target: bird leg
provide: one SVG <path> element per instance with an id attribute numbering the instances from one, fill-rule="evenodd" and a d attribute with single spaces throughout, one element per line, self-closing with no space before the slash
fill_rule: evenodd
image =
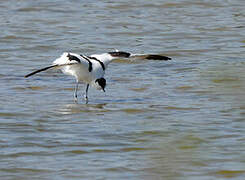
<path id="1" fill-rule="evenodd" d="M 77 94 L 78 86 L 79 82 L 77 80 L 76 83 L 74 93 L 74 101 L 77 102 Z"/>
<path id="2" fill-rule="evenodd" d="M 88 102 L 88 94 L 89 84 L 87 84 L 85 95 L 85 99 L 87 105 Z"/>

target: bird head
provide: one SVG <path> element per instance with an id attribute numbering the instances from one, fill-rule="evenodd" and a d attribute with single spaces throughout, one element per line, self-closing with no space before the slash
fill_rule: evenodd
<path id="1" fill-rule="evenodd" d="M 95 80 L 95 84 L 100 88 L 98 89 L 102 89 L 105 93 L 106 81 L 104 78 L 100 78 Z"/>

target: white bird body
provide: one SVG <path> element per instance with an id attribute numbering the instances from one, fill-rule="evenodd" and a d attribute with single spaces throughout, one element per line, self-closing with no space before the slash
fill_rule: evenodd
<path id="1" fill-rule="evenodd" d="M 76 78 L 76 83 L 74 95 L 75 100 L 77 101 L 77 96 L 78 84 L 83 82 L 87 84 L 85 98 L 87 104 L 88 100 L 88 89 L 90 85 L 100 90 L 105 91 L 106 81 L 104 78 L 106 68 L 108 67 L 109 63 L 116 59 L 120 58 L 141 57 L 144 59 L 164 60 L 168 60 L 172 59 L 165 56 L 157 55 L 133 55 L 129 53 L 121 51 L 114 51 L 116 52 L 111 52 L 100 54 L 96 54 L 89 56 L 81 55 L 73 53 L 69 53 L 65 52 L 58 58 L 54 61 L 52 65 L 35 71 L 27 75 L 24 77 L 28 77 L 51 68 L 56 68 L 61 70 L 65 74 L 73 76 Z"/>
<path id="2" fill-rule="evenodd" d="M 80 55 L 73 53 L 69 53 L 65 52 L 58 58 L 53 62 L 53 65 L 59 65 L 72 64 L 74 65 L 63 66 L 57 67 L 65 74 L 70 75 L 75 77 L 77 81 L 81 83 L 81 82 L 93 85 L 94 87 L 95 85 L 95 83 L 90 84 L 97 79 L 104 77 L 105 72 L 102 67 L 101 69 L 101 64 L 97 61 L 93 59 L 89 59 L 89 60 L 92 64 L 92 69 L 93 70 L 89 71 L 89 65 L 88 60 L 87 60 Z M 68 56 L 70 55 L 73 56 L 79 59 L 79 61 L 74 60 L 70 60 Z M 89 57 L 83 56 L 87 58 Z"/>

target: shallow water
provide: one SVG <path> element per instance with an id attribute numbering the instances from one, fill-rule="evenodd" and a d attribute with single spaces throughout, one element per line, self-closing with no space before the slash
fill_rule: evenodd
<path id="1" fill-rule="evenodd" d="M 1 62 L 0 81 L 0 179 L 175 179 L 244 179 L 245 173 L 245 117 L 245 70 L 244 56 L 245 40 L 245 12 L 243 0 L 189 1 L 114 1 L 91 2 L 87 1 L 37 1 L 11 0 L 0 2 L 0 58 Z M 73 93 L 74 79 L 55 71 L 48 71 L 26 79 L 22 77 L 34 69 L 48 65 L 64 51 L 88 54 L 101 53 L 113 50 L 114 48 L 135 53 L 154 53 L 172 56 L 173 61 L 150 61 L 138 60 L 134 62 L 120 61 L 111 64 L 106 73 L 108 84 L 105 93 L 90 88 L 89 94 L 90 101 L 87 106 L 82 99 L 85 87 L 81 84 L 79 94 L 81 98 L 78 104 L 73 103 Z"/>

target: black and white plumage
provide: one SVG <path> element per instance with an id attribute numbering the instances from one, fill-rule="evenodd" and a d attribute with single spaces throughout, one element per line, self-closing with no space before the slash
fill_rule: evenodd
<path id="1" fill-rule="evenodd" d="M 74 98 L 77 102 L 77 92 L 79 83 L 83 82 L 87 84 L 85 94 L 85 99 L 88 104 L 88 92 L 89 86 L 93 86 L 99 90 L 103 90 L 105 93 L 106 81 L 104 77 L 105 71 L 107 67 L 113 60 L 123 58 L 139 58 L 143 59 L 162 60 L 171 60 L 171 58 L 165 56 L 149 54 L 150 55 L 142 54 L 131 54 L 127 52 L 119 51 L 110 52 L 101 54 L 96 54 L 89 56 L 72 53 L 66 53 L 68 52 L 63 53 L 60 57 L 53 61 L 53 65 L 40 69 L 26 75 L 26 78 L 35 74 L 52 68 L 59 69 L 65 74 L 73 76 L 76 78 L 76 84 L 74 94 Z"/>

